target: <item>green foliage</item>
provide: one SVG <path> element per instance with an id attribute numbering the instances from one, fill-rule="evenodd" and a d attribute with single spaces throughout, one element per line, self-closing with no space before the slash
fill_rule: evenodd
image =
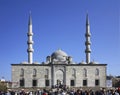
<path id="1" fill-rule="evenodd" d="M 7 88 L 6 83 L 2 82 L 0 82 L 0 91 L 2 91 L 6 92 L 7 90 Z"/>
<path id="2" fill-rule="evenodd" d="M 117 80 L 115 83 L 115 87 L 120 87 L 120 80 Z"/>

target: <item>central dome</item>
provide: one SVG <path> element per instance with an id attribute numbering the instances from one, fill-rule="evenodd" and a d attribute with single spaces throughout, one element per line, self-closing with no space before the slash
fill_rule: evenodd
<path id="1" fill-rule="evenodd" d="M 56 50 L 58 51 L 53 52 L 51 56 L 54 60 L 59 61 L 65 61 L 67 56 L 68 56 L 65 52 L 60 49 Z"/>

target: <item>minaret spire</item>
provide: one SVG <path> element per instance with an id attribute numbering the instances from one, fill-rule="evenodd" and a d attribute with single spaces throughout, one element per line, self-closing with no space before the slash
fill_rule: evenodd
<path id="1" fill-rule="evenodd" d="M 86 63 L 89 64 L 90 62 L 90 58 L 91 48 L 90 47 L 91 43 L 90 38 L 91 36 L 90 31 L 90 27 L 88 13 L 86 16 L 86 31 L 85 35 L 86 39 L 85 43 L 86 49 L 85 48 L 86 58 Z"/>
<path id="2" fill-rule="evenodd" d="M 32 25 L 32 22 L 31 11 L 29 13 L 29 20 L 28 25 Z"/>
<path id="3" fill-rule="evenodd" d="M 31 64 L 33 63 L 33 50 L 34 52 L 33 46 L 33 42 L 34 44 L 32 37 L 33 37 L 32 26 L 32 22 L 31 11 L 29 15 L 28 29 L 28 34 L 27 32 L 28 40 L 27 42 L 28 46 L 28 50 L 27 48 L 28 56 L 28 63 Z"/>

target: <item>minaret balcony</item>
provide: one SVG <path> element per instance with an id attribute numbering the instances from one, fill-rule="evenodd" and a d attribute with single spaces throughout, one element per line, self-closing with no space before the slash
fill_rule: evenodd
<path id="1" fill-rule="evenodd" d="M 85 53 L 91 53 L 91 49 L 87 49 L 86 48 Z"/>
<path id="2" fill-rule="evenodd" d="M 90 33 L 86 33 L 85 36 L 86 37 L 90 37 L 92 35 Z"/>
<path id="3" fill-rule="evenodd" d="M 86 41 L 85 44 L 86 45 L 91 45 L 91 42 L 90 41 Z"/>
<path id="4" fill-rule="evenodd" d="M 35 50 L 32 48 L 28 49 L 27 48 L 27 52 L 33 52 Z"/>
<path id="5" fill-rule="evenodd" d="M 33 41 L 27 41 L 27 44 L 33 44 L 35 42 Z"/>
<path id="6" fill-rule="evenodd" d="M 32 32 L 28 32 L 27 35 L 28 36 L 33 36 L 33 33 Z"/>

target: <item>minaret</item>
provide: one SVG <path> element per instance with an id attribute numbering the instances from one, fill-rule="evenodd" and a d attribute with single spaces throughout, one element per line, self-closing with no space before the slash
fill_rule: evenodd
<path id="1" fill-rule="evenodd" d="M 91 46 L 90 35 L 91 37 L 90 31 L 90 27 L 88 15 L 87 13 L 86 20 L 86 31 L 85 35 L 86 39 L 85 43 L 86 49 L 85 48 L 86 58 L 86 63 L 89 64 L 90 62 L 90 55 L 91 51 L 90 44 Z"/>
<path id="2" fill-rule="evenodd" d="M 29 16 L 28 29 L 28 34 L 27 32 L 28 40 L 27 42 L 28 46 L 28 50 L 27 48 L 28 56 L 28 63 L 31 64 L 33 63 L 33 50 L 34 52 L 33 46 L 33 42 L 34 44 L 32 37 L 33 37 L 32 26 L 32 21 L 31 12 Z"/>

